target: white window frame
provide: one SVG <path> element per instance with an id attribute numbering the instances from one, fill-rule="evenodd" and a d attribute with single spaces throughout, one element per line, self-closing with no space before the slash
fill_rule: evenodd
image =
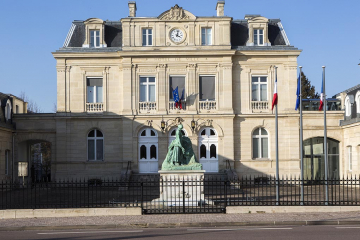
<path id="1" fill-rule="evenodd" d="M 154 85 L 155 87 L 154 100 L 153 102 L 156 102 L 157 97 L 156 91 L 157 93 L 156 85 L 156 77 L 154 76 L 140 76 L 139 79 L 139 102 L 151 102 L 149 98 L 149 87 L 150 85 Z M 144 85 L 146 86 L 146 90 L 145 92 L 146 94 L 145 99 L 146 99 L 145 101 L 141 101 L 141 91 L 140 89 L 142 85 Z M 141 78 L 146 78 L 146 82 L 141 83 Z M 155 80 L 154 82 L 149 82 L 149 78 L 154 78 Z"/>
<path id="2" fill-rule="evenodd" d="M 10 100 L 11 99 L 8 99 L 5 106 L 5 115 L 6 121 L 11 120 L 11 114 L 12 106 Z"/>
<path id="3" fill-rule="evenodd" d="M 90 161 L 104 161 L 104 136 L 103 132 L 101 130 L 97 129 L 93 129 L 89 131 L 87 135 L 87 160 Z M 103 140 L 102 143 L 103 146 L 102 147 L 103 150 L 102 159 L 97 159 L 97 140 Z M 89 157 L 89 140 L 94 140 L 94 159 L 90 160 Z M 103 135 L 102 137 L 97 137 L 97 132 L 100 131 Z M 94 137 L 89 137 L 90 132 L 92 131 L 94 130 Z"/>
<path id="4" fill-rule="evenodd" d="M 359 113 L 360 115 L 360 91 L 357 91 L 356 95 L 355 96 L 356 106 L 357 110 L 356 110 L 358 115 Z"/>
<path id="5" fill-rule="evenodd" d="M 201 45 L 203 46 L 207 46 L 212 45 L 212 28 L 210 27 L 201 27 Z M 207 29 L 210 29 L 210 38 L 208 35 Z M 204 37 L 203 34 L 203 28 L 205 30 Z M 208 39 L 210 39 L 210 42 L 208 42 Z"/>
<path id="6" fill-rule="evenodd" d="M 255 46 L 264 46 L 264 29 L 259 28 L 255 28 L 256 29 L 253 29 L 254 45 Z M 260 40 L 260 36 L 262 36 L 262 43 Z M 262 31 L 262 33 L 259 32 Z M 256 35 L 256 39 L 255 37 Z"/>
<path id="7" fill-rule="evenodd" d="M 142 28 L 142 46 L 153 46 L 153 32 L 152 30 L 154 29 L 150 28 Z M 151 37 L 151 44 L 149 44 L 149 37 Z M 145 45 L 144 42 L 144 36 L 145 38 Z M 151 33 L 149 33 L 149 30 L 151 30 Z M 144 33 L 145 30 L 145 35 Z"/>
<path id="8" fill-rule="evenodd" d="M 348 146 L 347 149 L 348 147 L 348 165 L 349 171 L 352 171 L 353 166 L 352 157 L 352 146 Z"/>
<path id="9" fill-rule="evenodd" d="M 350 115 L 351 117 L 351 105 L 350 98 L 347 96 L 345 99 L 345 116 L 349 117 Z"/>
<path id="10" fill-rule="evenodd" d="M 257 151 L 258 153 L 258 157 L 252 156 L 252 158 L 255 159 L 269 159 L 270 157 L 270 145 L 269 141 L 270 137 L 269 138 L 269 133 L 266 129 L 262 127 L 258 127 L 257 129 L 256 127 L 252 133 L 252 147 L 253 149 L 252 154 L 253 156 L 254 151 L 254 147 L 255 147 L 253 143 L 254 142 L 253 139 L 258 139 L 258 147 Z M 267 157 L 263 157 L 262 146 L 262 141 L 260 141 L 264 138 L 266 138 L 268 139 L 267 144 L 268 144 L 267 148 L 268 150 Z M 261 130 L 263 129 L 266 131 L 267 135 L 262 135 Z M 258 128 L 259 130 L 259 135 L 254 135 L 254 133 Z"/>
<path id="11" fill-rule="evenodd" d="M 10 150 L 5 150 L 5 175 L 9 175 L 9 160 Z"/>
<path id="12" fill-rule="evenodd" d="M 267 101 L 269 100 L 268 87 L 268 76 L 266 75 L 254 75 L 252 76 L 251 77 L 251 100 L 257 102 Z M 252 91 L 253 84 L 254 86 L 255 84 L 258 88 L 258 99 L 260 100 L 253 100 Z M 266 100 L 261 100 L 261 85 L 267 85 L 266 90 Z M 260 81 L 261 77 L 266 77 L 266 83 Z M 258 78 L 258 82 L 255 82 L 254 84 L 253 80 L 252 82 L 253 78 Z"/>
<path id="13" fill-rule="evenodd" d="M 90 48 L 100 48 L 100 30 L 93 29 L 95 30 L 89 30 L 89 44 Z M 91 40 L 93 40 L 94 46 L 91 46 Z M 94 36 L 91 36 L 91 33 L 94 32 Z"/>
<path id="14" fill-rule="evenodd" d="M 93 90 L 94 88 L 93 95 L 93 99 L 94 101 L 92 103 L 103 103 L 104 99 L 104 86 L 103 88 L 104 84 L 103 79 L 102 77 L 86 77 L 86 94 L 87 92 L 86 98 L 86 102 L 89 103 L 90 103 L 88 100 L 88 88 L 89 86 L 87 84 L 87 80 L 90 79 L 101 79 L 102 81 L 102 87 L 101 85 L 102 91 L 102 95 L 103 101 L 98 101 L 97 96 L 98 86 L 94 87 Z"/>

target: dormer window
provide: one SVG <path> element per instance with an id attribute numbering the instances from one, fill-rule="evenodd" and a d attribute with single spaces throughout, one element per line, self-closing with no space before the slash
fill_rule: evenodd
<path id="1" fill-rule="evenodd" d="M 142 31 L 143 38 L 142 39 L 142 45 L 145 46 L 152 46 L 152 29 L 150 28 L 144 28 Z"/>
<path id="2" fill-rule="evenodd" d="M 212 30 L 211 28 L 203 27 L 205 28 L 201 28 L 201 44 L 204 45 L 212 45 Z"/>
<path id="3" fill-rule="evenodd" d="M 254 29 L 254 46 L 263 46 L 264 44 L 264 35 L 263 31 L 264 33 L 263 29 Z"/>
<path id="4" fill-rule="evenodd" d="M 100 31 L 98 30 L 90 30 L 90 47 L 100 47 Z"/>

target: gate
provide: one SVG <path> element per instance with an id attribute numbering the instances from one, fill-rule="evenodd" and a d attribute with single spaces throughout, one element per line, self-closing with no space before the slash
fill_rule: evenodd
<path id="1" fill-rule="evenodd" d="M 141 206 L 144 214 L 169 214 L 184 213 L 188 214 L 195 213 L 225 213 L 226 210 L 227 188 L 229 184 L 225 180 L 209 178 L 205 180 L 180 178 L 181 179 L 158 179 L 155 181 L 142 181 L 142 197 Z"/>

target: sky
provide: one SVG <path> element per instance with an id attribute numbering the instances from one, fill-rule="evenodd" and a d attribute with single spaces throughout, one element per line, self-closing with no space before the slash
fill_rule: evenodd
<path id="1" fill-rule="evenodd" d="M 56 62 L 51 53 L 62 47 L 73 20 L 84 20 L 94 17 L 106 20 L 118 20 L 128 16 L 128 0 L 108 0 L 104 1 L 86 0 L 1 0 L 0 17 L 1 24 L 0 37 L 0 92 L 9 93 L 18 96 L 24 91 L 28 98 L 37 104 L 43 112 L 54 112 L 57 91 L 56 82 Z M 290 44 L 302 50 L 298 60 L 298 65 L 303 67 L 303 71 L 319 93 L 321 91 L 322 66 L 326 66 L 326 93 L 328 97 L 352 87 L 360 83 L 360 13 L 360 0 L 259 0 L 255 1 L 245 0 L 225 0 L 225 15 L 238 19 L 243 19 L 246 14 L 259 14 L 267 18 L 274 19 L 280 18 L 289 40 Z M 176 4 L 197 16 L 216 16 L 216 0 L 137 0 L 137 16 L 156 17 Z"/>

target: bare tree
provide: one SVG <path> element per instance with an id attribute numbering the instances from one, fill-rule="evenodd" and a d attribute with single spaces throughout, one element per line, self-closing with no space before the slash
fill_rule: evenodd
<path id="1" fill-rule="evenodd" d="M 22 91 L 19 96 L 22 100 L 28 103 L 27 108 L 28 113 L 40 113 L 42 112 L 41 108 L 37 105 L 37 103 L 30 99 L 29 98 L 26 94 L 26 93 Z"/>

